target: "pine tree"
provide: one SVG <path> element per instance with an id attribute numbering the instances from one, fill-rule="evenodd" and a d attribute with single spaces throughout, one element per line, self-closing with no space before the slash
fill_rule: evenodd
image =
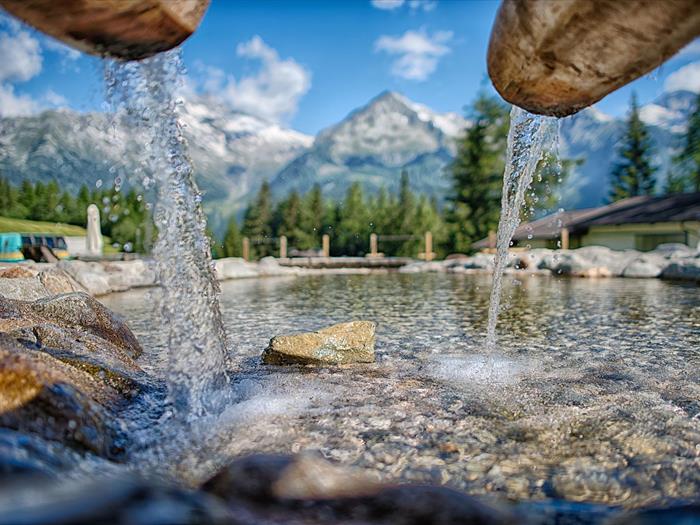
<path id="1" fill-rule="evenodd" d="M 338 221 L 336 229 L 336 236 L 332 245 L 332 252 L 337 255 L 362 255 L 368 250 L 369 236 L 369 220 L 367 207 L 364 198 L 362 188 L 359 182 L 354 182 L 348 189 L 344 200 L 338 211 Z"/>
<path id="2" fill-rule="evenodd" d="M 242 257 L 242 237 L 234 214 L 232 215 L 228 222 L 226 230 L 224 235 L 222 244 L 223 246 L 223 257 Z"/>
<path id="3" fill-rule="evenodd" d="M 245 213 L 244 222 L 242 230 L 243 235 L 247 236 L 251 242 L 251 257 L 260 257 L 273 254 L 272 246 L 266 242 L 272 237 L 272 223 L 273 217 L 272 208 L 271 193 L 269 184 L 265 179 L 255 199 L 249 206 Z M 260 244 L 254 244 L 257 240 Z"/>
<path id="4" fill-rule="evenodd" d="M 453 183 L 452 193 L 449 198 L 450 205 L 447 216 L 450 228 L 447 246 L 449 251 L 470 252 L 472 243 L 487 236 L 490 230 L 496 230 L 499 220 L 500 204 L 508 127 L 508 108 L 497 99 L 482 92 L 478 96 L 466 117 L 474 123 L 459 141 L 457 155 L 450 167 Z"/>
<path id="5" fill-rule="evenodd" d="M 698 94 L 694 110 L 689 117 L 687 128 L 684 138 L 682 151 L 673 159 L 674 166 L 668 177 L 666 191 L 670 193 L 675 193 L 687 191 L 700 191 L 700 94 Z"/>
<path id="6" fill-rule="evenodd" d="M 315 184 L 309 192 L 304 196 L 301 213 L 301 233 L 298 240 L 297 248 L 302 249 L 311 249 L 320 246 L 327 214 L 327 208 L 323 199 L 321 188 L 319 184 Z"/>
<path id="7" fill-rule="evenodd" d="M 619 162 L 614 165 L 611 175 L 610 201 L 614 202 L 626 198 L 641 195 L 650 195 L 654 192 L 656 181 L 654 174 L 656 170 L 652 163 L 652 142 L 647 128 L 640 118 L 636 95 L 633 92 L 630 104 L 630 110 L 626 125 L 626 129 L 618 150 Z"/>

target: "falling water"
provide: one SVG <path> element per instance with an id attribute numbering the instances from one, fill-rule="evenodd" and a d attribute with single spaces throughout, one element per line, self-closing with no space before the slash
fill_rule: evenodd
<path id="1" fill-rule="evenodd" d="M 489 350 L 494 350 L 496 346 L 496 328 L 500 307 L 502 280 L 508 257 L 508 251 L 512 237 L 520 221 L 520 215 L 526 192 L 532 181 L 537 164 L 547 150 L 552 149 L 558 136 L 558 122 L 556 118 L 532 114 L 514 105 L 510 115 L 510 126 L 507 145 L 507 153 L 503 184 L 501 210 L 497 236 L 497 247 L 490 300 L 486 345 Z"/>
<path id="2" fill-rule="evenodd" d="M 156 262 L 162 294 L 158 307 L 163 325 L 167 326 L 169 400 L 179 415 L 188 420 L 212 411 L 212 393 L 227 382 L 226 371 L 225 338 L 218 301 L 219 288 L 213 272 L 209 242 L 205 232 L 205 219 L 201 205 L 201 197 L 193 178 L 193 169 L 177 114 L 176 92 L 179 88 L 182 67 L 179 51 L 171 51 L 137 62 L 109 61 L 105 68 L 107 95 L 117 114 L 131 134 L 144 144 L 148 159 L 144 187 L 154 186 L 157 194 L 153 216 L 158 233 L 153 252 Z"/>

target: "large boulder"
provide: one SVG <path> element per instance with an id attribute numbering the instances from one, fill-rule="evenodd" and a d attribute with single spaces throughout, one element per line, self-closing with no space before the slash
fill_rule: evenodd
<path id="1" fill-rule="evenodd" d="M 216 276 L 218 280 L 224 280 L 257 277 L 258 273 L 255 265 L 247 262 L 241 258 L 231 257 L 229 258 L 225 258 L 214 260 Z"/>
<path id="2" fill-rule="evenodd" d="M 142 353 L 142 349 L 136 338 L 124 321 L 96 300 L 85 293 L 77 292 L 39 300 L 31 302 L 5 299 L 0 297 L 0 332 L 8 332 L 13 330 L 47 324 L 51 324 L 59 327 L 87 333 L 109 342 L 124 351 L 130 358 L 136 358 Z"/>
<path id="3" fill-rule="evenodd" d="M 66 272 L 75 280 L 91 295 L 96 296 L 105 295 L 112 292 L 108 278 L 101 264 L 97 262 L 88 262 L 76 260 L 70 261 L 62 261 L 58 263 L 58 267 Z"/>
<path id="4" fill-rule="evenodd" d="M 664 269 L 661 275 L 662 278 L 666 279 L 695 281 L 700 282 L 700 256 L 672 260 Z"/>
<path id="5" fill-rule="evenodd" d="M 128 261 L 100 262 L 89 262 L 76 260 L 59 262 L 59 267 L 67 273 L 93 296 L 105 295 L 113 292 L 124 291 L 134 288 L 153 286 L 157 285 L 157 274 L 154 262 L 140 259 Z"/>
<path id="6" fill-rule="evenodd" d="M 363 471 L 338 465 L 308 454 L 295 456 L 254 455 L 236 460 L 203 485 L 203 489 L 225 500 L 236 515 L 250 516 L 250 523 L 354 523 L 392 525 L 441 525 L 450 524 L 501 525 L 524 522 L 503 507 L 484 503 L 463 493 L 443 487 L 414 485 L 392 486 L 383 484 L 374 476 Z"/>
<path id="7" fill-rule="evenodd" d="M 635 278 L 655 278 L 660 276 L 664 267 L 667 265 L 667 261 L 662 255 L 651 253 L 642 255 L 629 262 L 622 272 L 622 277 Z"/>
<path id="8" fill-rule="evenodd" d="M 39 479 L 21 480 L 3 488 L 0 494 L 0 524 L 50 525 L 69 524 L 80 525 L 103 524 L 126 525 L 224 525 L 253 523 L 233 514 L 222 501 L 210 494 L 137 478 L 123 473 L 117 476 L 106 476 L 96 479 L 89 477 L 77 480 L 64 479 L 59 482 L 49 479 Z"/>
<path id="9" fill-rule="evenodd" d="M 42 270 L 42 265 L 18 265 L 0 270 L 0 296 L 10 299 L 26 300 L 31 301 L 52 296 L 57 294 L 84 291 L 83 287 L 63 271 L 54 267 L 48 267 Z"/>
<path id="10" fill-rule="evenodd" d="M 263 352 L 262 361 L 266 364 L 333 364 L 366 363 L 374 362 L 375 331 L 376 323 L 368 321 L 354 321 L 339 324 L 314 332 L 291 335 L 276 336 L 271 339 L 269 345 Z"/>
<path id="11" fill-rule="evenodd" d="M 114 412 L 123 400 L 122 396 L 113 388 L 89 374 L 37 349 L 30 349 L 8 334 L 0 334 L 0 426 L 37 435 L 45 439 L 61 442 L 75 449 L 87 451 L 110 458 L 119 458 L 123 452 L 117 442 L 115 429 L 112 425 Z"/>

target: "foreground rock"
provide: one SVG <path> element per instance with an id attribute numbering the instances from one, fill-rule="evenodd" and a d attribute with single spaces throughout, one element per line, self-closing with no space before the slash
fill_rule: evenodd
<path id="1" fill-rule="evenodd" d="M 84 291 L 86 290 L 65 272 L 51 265 L 29 264 L 11 266 L 0 270 L 0 296 L 8 299 L 35 300 L 50 297 L 56 294 Z"/>
<path id="2" fill-rule="evenodd" d="M 339 324 L 314 332 L 273 337 L 261 356 L 264 364 L 333 364 L 370 363 L 375 361 L 374 349 L 376 323 L 367 321 L 355 321 Z"/>
<path id="3" fill-rule="evenodd" d="M 0 425 L 6 428 L 34 434 L 46 439 L 63 443 L 72 448 L 88 451 L 101 456 L 116 458 L 121 455 L 111 423 L 114 418 L 112 410 L 116 409 L 122 399 L 118 392 L 108 385 L 94 379 L 90 374 L 63 362 L 40 350 L 28 348 L 7 334 L 0 334 Z"/>
<path id="4" fill-rule="evenodd" d="M 39 325 L 51 324 L 60 328 L 84 332 L 109 342 L 123 351 L 131 358 L 135 358 L 142 354 L 142 349 L 135 336 L 123 321 L 103 305 L 85 293 L 70 293 L 31 302 L 27 301 L 11 300 L 0 297 L 0 332 L 8 332 L 23 328 L 29 328 Z"/>
<path id="5" fill-rule="evenodd" d="M 251 518 L 245 523 L 350 523 L 398 525 L 409 524 L 433 525 L 444 524 L 499 524 L 522 523 L 507 508 L 488 505 L 466 494 L 443 487 L 411 485 L 395 486 L 380 483 L 376 478 L 360 470 L 335 465 L 317 456 L 302 454 L 297 456 L 255 455 L 236 460 L 206 483 L 203 489 L 225 500 L 237 516 L 247 515 Z M 241 512 L 242 507 L 246 507 L 246 512 Z"/>
<path id="6" fill-rule="evenodd" d="M 86 293 L 65 294 L 35 301 L 24 301 L 0 298 L 0 423 L 3 427 L 38 436 L 82 452 L 88 452 L 111 459 L 121 459 L 124 452 L 120 439 L 120 425 L 117 415 L 142 389 L 147 376 L 134 361 L 143 351 L 131 331 L 121 319 Z"/>

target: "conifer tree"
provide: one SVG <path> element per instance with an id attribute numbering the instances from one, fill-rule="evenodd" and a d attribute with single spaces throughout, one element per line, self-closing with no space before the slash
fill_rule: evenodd
<path id="1" fill-rule="evenodd" d="M 656 170 L 652 162 L 652 142 L 647 128 L 640 118 L 636 95 L 633 93 L 631 98 L 629 115 L 627 119 L 625 131 L 618 149 L 619 160 L 613 167 L 611 178 L 610 200 L 614 202 L 625 198 L 642 195 L 650 195 L 654 192 L 656 181 L 654 174 Z"/>
<path id="2" fill-rule="evenodd" d="M 473 124 L 459 141 L 457 155 L 450 167 L 453 183 L 452 193 L 449 198 L 448 222 L 451 224 L 447 243 L 449 251 L 470 252 L 472 243 L 487 236 L 489 231 L 497 229 L 500 210 L 500 204 L 507 135 L 509 123 L 507 107 L 494 97 L 481 92 L 466 115 Z"/>
<path id="3" fill-rule="evenodd" d="M 228 222 L 222 243 L 223 249 L 223 257 L 242 257 L 242 237 L 234 214 L 232 215 Z"/>
<path id="4" fill-rule="evenodd" d="M 245 213 L 242 233 L 251 240 L 251 257 L 260 257 L 273 254 L 273 250 L 271 245 L 266 243 L 272 236 L 272 223 L 273 217 L 272 208 L 271 193 L 269 183 L 265 180 L 262 184 L 260 189 L 255 199 L 249 206 Z M 261 242 L 260 244 L 254 244 L 256 241 Z"/>
<path id="5" fill-rule="evenodd" d="M 322 195 L 322 191 L 319 184 L 315 184 L 309 192 L 304 196 L 301 211 L 301 233 L 298 240 L 298 249 L 311 249 L 320 246 L 321 242 L 321 237 L 324 232 L 324 227 L 327 220 L 328 211 Z"/>
<path id="6" fill-rule="evenodd" d="M 336 230 L 336 236 L 332 245 L 332 251 L 338 255 L 361 255 L 367 252 L 369 240 L 369 219 L 361 185 L 355 181 L 348 189 L 344 200 L 338 211 L 338 220 Z"/>
<path id="7" fill-rule="evenodd" d="M 687 191 L 692 191 L 696 192 L 700 191 L 700 94 L 698 94 L 695 105 L 694 111 L 690 114 L 681 152 L 673 159 L 673 167 L 668 177 L 666 189 L 667 193 L 675 193 Z"/>

